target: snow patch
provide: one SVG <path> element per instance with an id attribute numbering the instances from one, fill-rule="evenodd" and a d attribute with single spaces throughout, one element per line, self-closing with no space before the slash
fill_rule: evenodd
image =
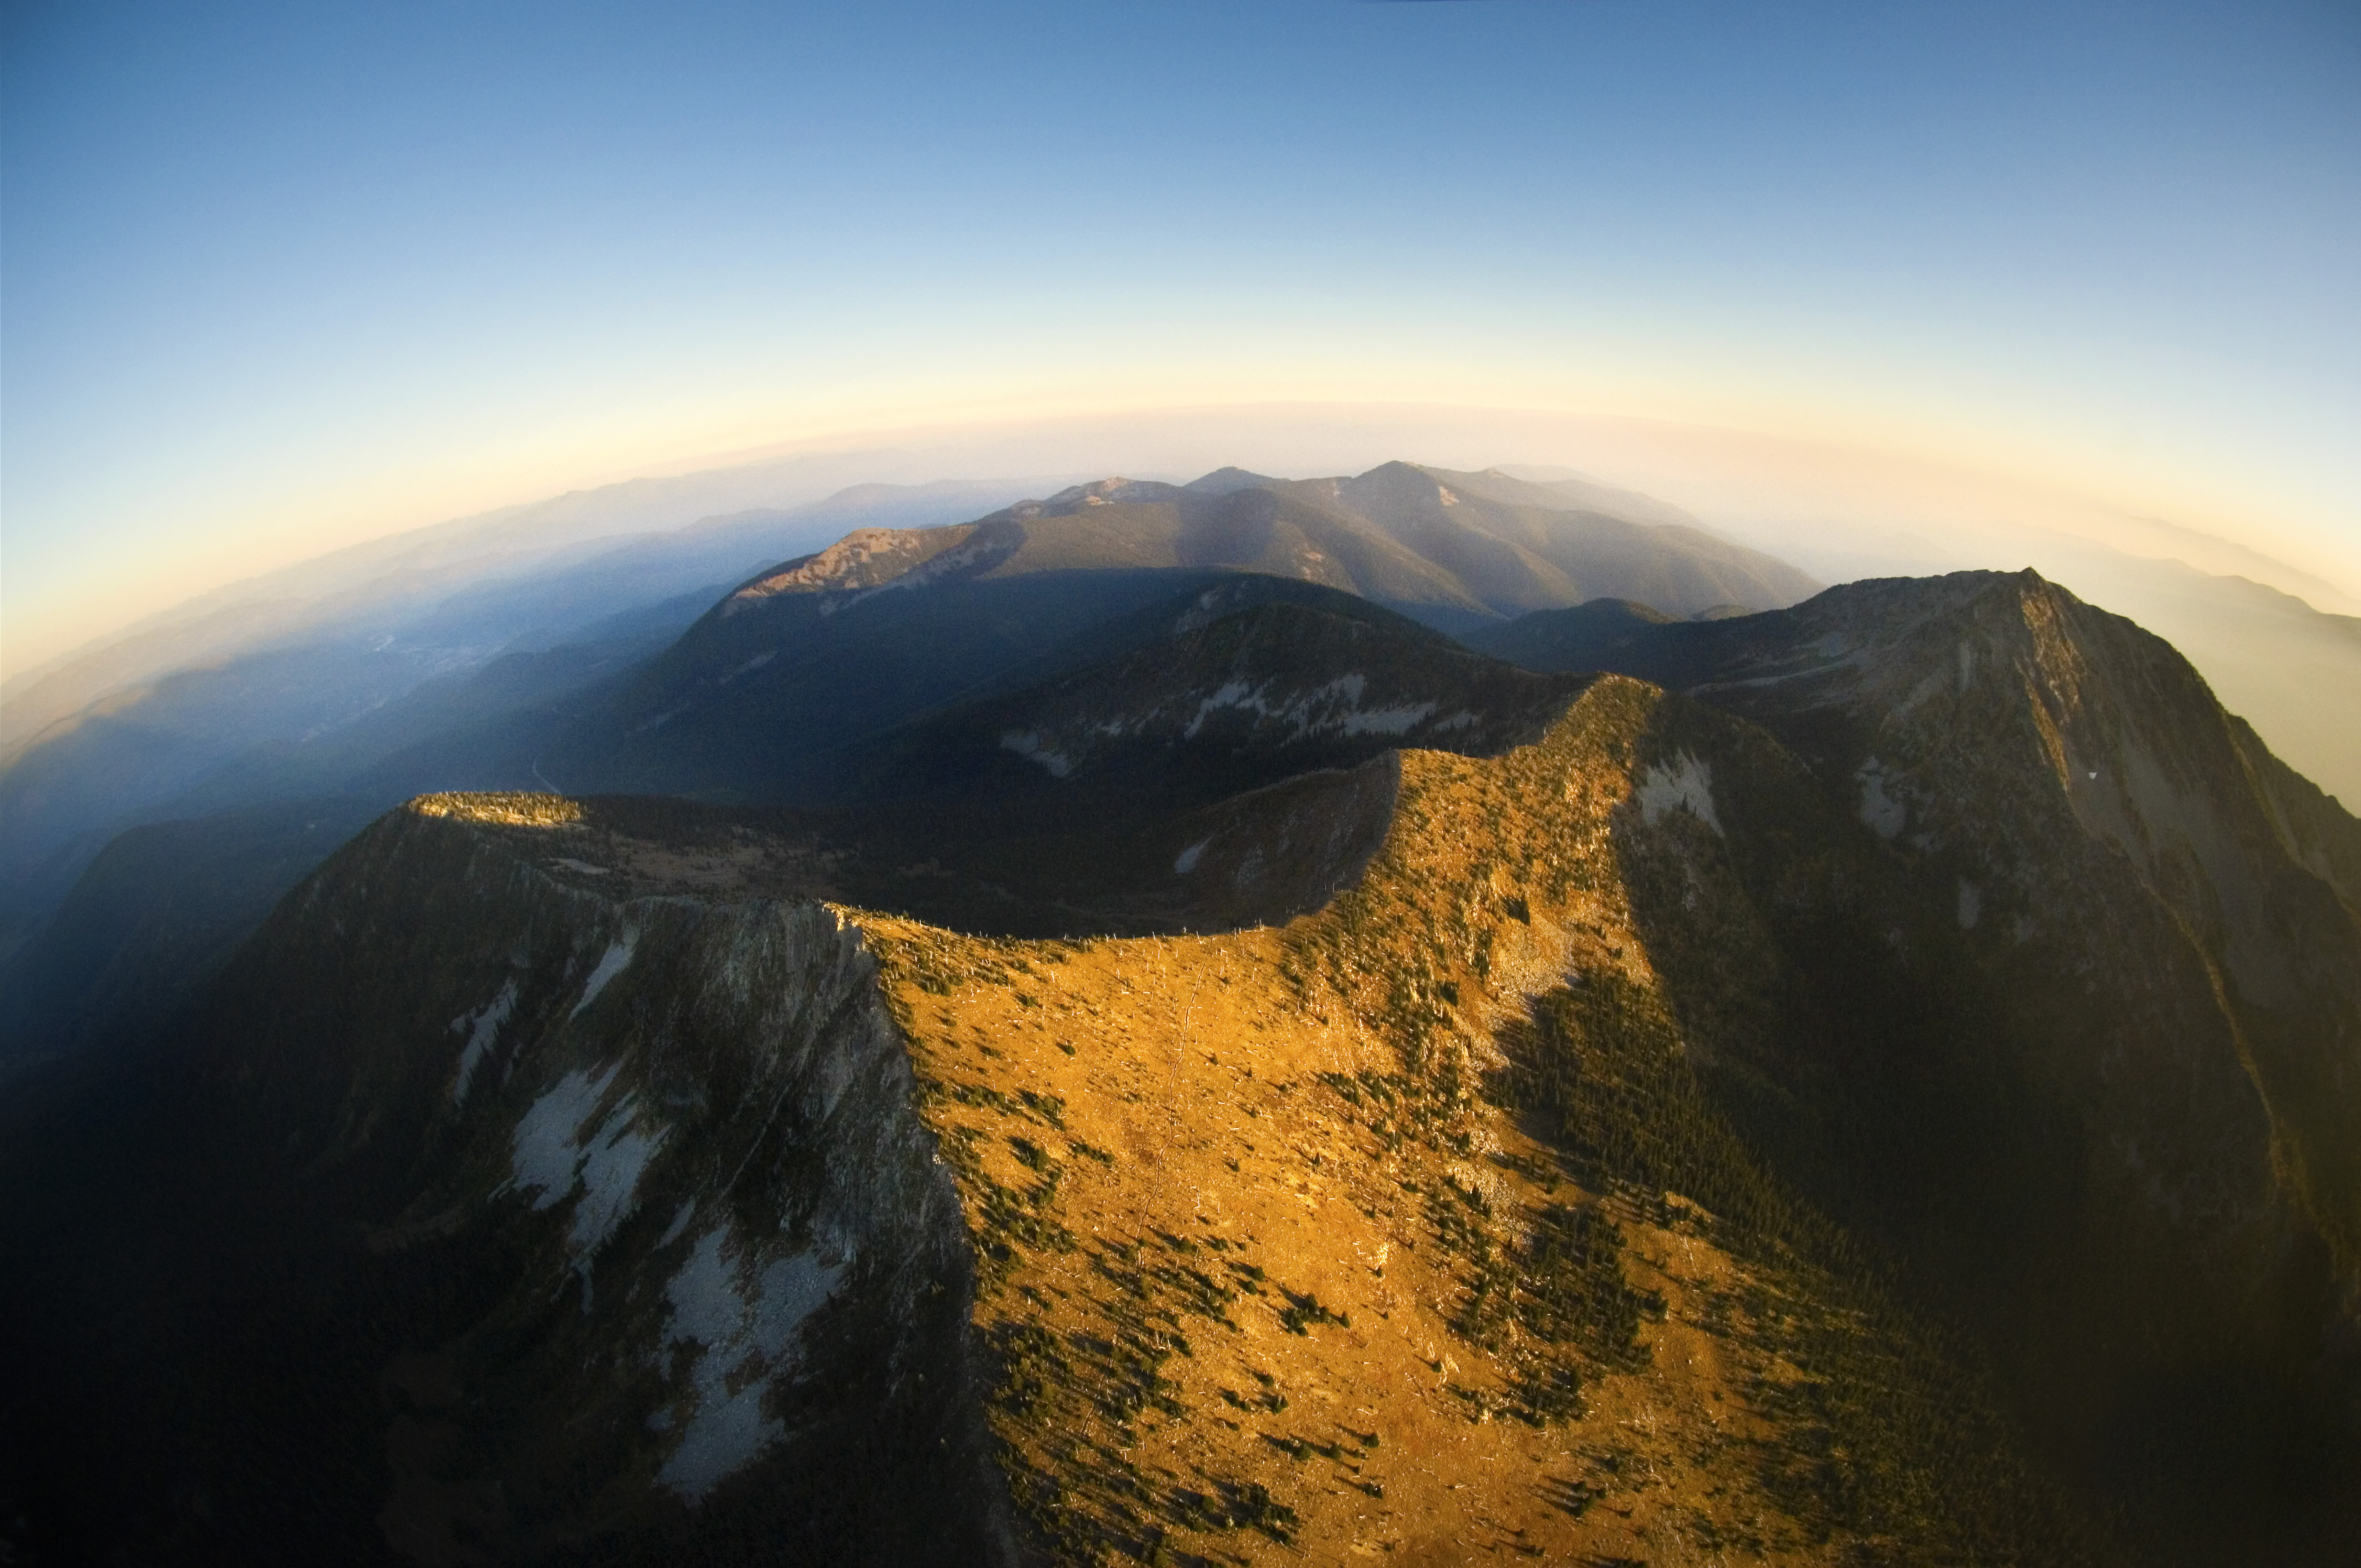
<path id="1" fill-rule="evenodd" d="M 666 1139 L 665 1128 L 643 1131 L 636 1126 L 635 1097 L 627 1093 L 581 1148 L 578 1174 L 583 1192 L 575 1209 L 568 1241 L 585 1286 L 585 1310 L 589 1307 L 589 1263 L 636 1205 L 637 1187 L 647 1168 Z"/>
<path id="2" fill-rule="evenodd" d="M 1643 774 L 1636 793 L 1645 823 L 1653 826 L 1664 813 L 1676 808 L 1686 810 L 1710 828 L 1719 836 L 1724 834 L 1712 801 L 1710 766 L 1686 751 L 1677 753 L 1669 766 L 1664 763 L 1652 764 Z"/>
<path id="3" fill-rule="evenodd" d="M 658 1354 L 659 1365 L 669 1364 L 674 1347 L 692 1343 L 701 1348 L 687 1376 L 693 1405 L 675 1446 L 658 1474 L 659 1482 L 693 1504 L 787 1433 L 782 1421 L 763 1412 L 763 1399 L 776 1376 L 795 1365 L 790 1346 L 805 1322 L 829 1300 L 845 1266 L 807 1252 L 771 1261 L 750 1278 L 750 1260 L 724 1258 L 725 1226 L 703 1234 L 664 1289 L 671 1314 Z M 659 1431 L 671 1426 L 671 1411 L 658 1411 L 647 1423 Z"/>
<path id="4" fill-rule="evenodd" d="M 1946 672 L 1938 668 L 1930 671 L 1916 685 L 1900 704 L 1895 707 L 1891 715 L 1892 719 L 1900 719 L 1941 692 L 1947 682 Z"/>
<path id="5" fill-rule="evenodd" d="M 1259 718 L 1284 723 L 1291 729 L 1290 740 L 1327 730 L 1349 736 L 1366 734 L 1403 735 L 1434 712 L 1439 705 L 1432 701 L 1365 711 L 1357 706 L 1368 685 L 1365 676 L 1354 672 L 1288 701 L 1274 703 L 1267 695 L 1268 685 L 1258 688 L 1238 681 L 1227 683 L 1200 701 L 1196 714 L 1183 730 L 1183 738 L 1194 739 L 1215 712 L 1224 709 L 1250 711 Z"/>
<path id="6" fill-rule="evenodd" d="M 627 932 L 621 938 L 610 944 L 587 980 L 584 992 L 568 1016 L 577 1016 L 588 1008 L 611 980 L 630 963 L 636 942 L 636 933 Z"/>
<path id="7" fill-rule="evenodd" d="M 1893 840 L 1906 824 L 1907 806 L 1889 795 L 1885 788 L 1884 766 L 1872 755 L 1865 760 L 1855 775 L 1861 783 L 1861 801 L 1859 811 L 1860 819 L 1883 839 Z"/>
<path id="8" fill-rule="evenodd" d="M 1210 843 L 1209 839 L 1184 849 L 1175 860 L 1173 869 L 1176 874 L 1186 875 L 1193 872 Z"/>
<path id="9" fill-rule="evenodd" d="M 511 1190 L 540 1193 L 532 1205 L 536 1212 L 553 1207 L 572 1192 L 580 1153 L 575 1138 L 620 1068 L 616 1063 L 596 1077 L 579 1069 L 569 1073 L 533 1102 L 520 1120 L 512 1137 L 511 1179 L 495 1192 Z"/>
<path id="10" fill-rule="evenodd" d="M 1172 627 L 1173 635 L 1180 635 L 1198 630 L 1218 617 L 1223 596 L 1220 589 L 1209 589 L 1198 598 L 1192 606 L 1177 619 Z"/>
<path id="11" fill-rule="evenodd" d="M 511 1190 L 534 1194 L 531 1209 L 544 1212 L 581 1190 L 568 1232 L 567 1247 L 584 1288 L 584 1310 L 591 1307 L 591 1262 L 635 1206 L 640 1179 L 668 1136 L 665 1128 L 644 1131 L 637 1126 L 637 1096 L 625 1092 L 586 1138 L 581 1134 L 620 1068 L 614 1063 L 595 1076 L 579 1069 L 569 1073 L 528 1109 L 512 1136 L 511 1179 L 495 1190 L 495 1196 Z"/>
<path id="12" fill-rule="evenodd" d="M 456 1105 L 464 1103 L 476 1070 L 512 1012 L 518 997 L 517 985 L 512 979 L 505 982 L 498 995 L 475 1013 L 452 1020 L 452 1031 L 469 1030 L 469 1038 L 461 1054 L 452 1097 Z"/>
<path id="13" fill-rule="evenodd" d="M 999 743 L 1002 748 L 1039 764 L 1054 778 L 1066 778 L 1072 771 L 1072 761 L 1062 753 L 1047 747 L 1038 732 L 1013 730 L 1002 733 Z"/>
<path id="14" fill-rule="evenodd" d="M 1257 693 L 1242 682 L 1229 682 L 1202 700 L 1197 713 L 1183 732 L 1184 738 L 1193 739 L 1200 731 L 1212 713 L 1222 708 L 1251 707 L 1266 717 L 1272 712 Z"/>
<path id="15" fill-rule="evenodd" d="M 765 666 L 775 659 L 778 651 L 774 648 L 754 655 L 719 677 L 717 684 L 726 685 L 741 675 Z"/>

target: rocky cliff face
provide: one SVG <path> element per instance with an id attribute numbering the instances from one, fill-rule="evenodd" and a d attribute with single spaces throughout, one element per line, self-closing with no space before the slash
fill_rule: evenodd
<path id="1" fill-rule="evenodd" d="M 970 1563 L 1004 1558 L 999 1484 L 982 1448 L 964 1319 L 973 1277 L 956 1191 L 914 1106 L 911 1068 L 858 930 L 818 905 L 635 894 L 563 854 L 575 812 L 557 800 L 430 797 L 385 819 L 289 898 L 225 979 L 192 1105 L 203 1107 L 208 1205 L 254 1205 L 270 1223 L 234 1245 L 269 1319 L 311 1318 L 298 1343 L 214 1345 L 226 1362 L 203 1376 L 181 1365 L 152 1398 L 181 1433 L 227 1431 L 175 1456 L 182 1491 L 210 1499 L 189 1544 L 227 1555 L 265 1540 L 279 1489 L 303 1484 L 302 1450 L 314 1447 L 374 1474 L 284 1546 L 298 1560 L 341 1540 L 423 1563 L 525 1560 L 589 1548 L 600 1561 L 651 1561 L 691 1550 L 730 1555 L 783 1537 L 813 1560 Z M 225 1282 L 158 1286 L 138 1310 L 163 1312 Z M 235 1408 L 258 1382 L 284 1404 L 261 1413 L 207 1407 L 215 1391 Z"/>
<path id="2" fill-rule="evenodd" d="M 1786 611 L 1716 624 L 1619 628 L 1612 647 L 1580 646 L 1555 659 L 1533 629 L 1523 655 L 1538 665 L 1603 663 L 1654 675 L 1764 726 L 1810 771 L 1820 800 L 1868 830 L 1894 894 L 1860 899 L 1853 937 L 1794 925 L 1784 947 L 1845 1003 L 1821 1037 L 1736 1051 L 1765 1094 L 1850 1109 L 1860 1151 L 1823 1189 L 1857 1226 L 1886 1235 L 1996 1336 L 2036 1430 L 2118 1478 L 2136 1472 L 2177 1530 L 2203 1530 L 2232 1472 L 2258 1486 L 2274 1448 L 2350 1423 L 2361 1171 L 2361 929 L 2353 919 L 2349 817 L 2267 754 L 2166 643 L 2028 574 L 1852 584 Z M 1828 972 L 1834 957 L 1880 946 L 1926 990 L 1916 1003 Z M 2166 1439 L 2176 1402 L 2213 1435 Z M 1775 910 L 1773 872 L 1752 872 L 1758 904 Z M 1834 1061 L 1848 1074 L 1842 1089 L 1808 1087 Z M 2293 1493 L 2326 1485 L 2316 1470 L 2287 1483 Z"/>
<path id="3" fill-rule="evenodd" d="M 2270 1162 L 2349 1275 L 2361 1257 L 2361 1168 L 2351 1166 L 2361 1104 L 2361 928 L 2353 921 L 2352 821 L 2265 753 L 2169 645 L 2026 573 L 1849 585 L 1789 611 L 1713 626 L 1650 627 L 1664 664 L 1692 694 L 1759 721 L 1786 740 L 1921 884 L 1949 892 L 1965 944 L 1990 970 L 2052 974 L 2068 992 L 2107 998 L 2080 1050 L 2090 1071 L 2129 1094 L 2135 1080 L 2166 1097 L 2111 1106 L 2102 1119 L 2128 1138 L 2122 1157 L 2199 1137 L 2193 1127 L 2131 1132 L 2140 1116 L 2182 1114 L 2208 1124 L 2242 1103 L 2269 1123 Z M 2188 1041 L 2178 1069 L 2158 1054 L 2166 1041 Z M 2044 1004 L 2073 1010 L 2074 999 L 2045 986 Z M 2186 1073 L 2169 1093 L 2145 1075 Z M 2198 1207 L 2238 1208 L 2218 1192 Z"/>

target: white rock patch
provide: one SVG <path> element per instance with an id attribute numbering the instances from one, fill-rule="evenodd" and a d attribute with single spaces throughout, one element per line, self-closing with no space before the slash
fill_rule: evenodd
<path id="1" fill-rule="evenodd" d="M 1267 688 L 1254 688 L 1242 682 L 1229 682 L 1200 701 L 1197 712 L 1183 730 L 1183 738 L 1195 738 L 1213 713 L 1224 709 L 1248 710 L 1261 718 L 1284 723 L 1296 740 L 1323 730 L 1349 735 L 1374 734 L 1403 735 L 1433 713 L 1439 705 L 1431 701 L 1363 711 L 1358 705 L 1367 685 L 1366 676 L 1354 672 L 1290 700 L 1276 704 L 1265 695 Z"/>
<path id="2" fill-rule="evenodd" d="M 1664 813 L 1676 808 L 1687 811 L 1719 835 L 1724 834 L 1712 800 L 1710 766 L 1686 751 L 1674 757 L 1671 765 L 1657 763 L 1647 768 L 1635 793 L 1645 822 L 1653 827 Z"/>
<path id="3" fill-rule="evenodd" d="M 1226 684 L 1201 701 L 1197 713 L 1183 731 L 1184 738 L 1194 739 L 1213 712 L 1223 708 L 1250 707 L 1266 717 L 1274 712 L 1255 691 L 1240 681 Z M 1344 677 L 1357 682 L 1358 676 Z"/>
<path id="4" fill-rule="evenodd" d="M 535 1194 L 531 1206 L 535 1212 L 549 1210 L 581 1190 L 567 1234 L 567 1249 L 584 1288 L 584 1310 L 591 1307 L 591 1263 L 636 1205 L 638 1183 L 667 1136 L 666 1129 L 642 1130 L 637 1124 L 637 1096 L 626 1091 L 586 1138 L 581 1132 L 620 1068 L 615 1063 L 595 1077 L 577 1069 L 534 1102 L 519 1123 L 512 1139 L 511 1176 L 493 1195 L 511 1190 Z"/>
<path id="5" fill-rule="evenodd" d="M 756 654 L 720 676 L 717 684 L 726 685 L 741 675 L 761 668 L 772 663 L 777 656 L 777 649 L 773 649 Z"/>
<path id="6" fill-rule="evenodd" d="M 584 991 L 568 1017 L 577 1016 L 591 1004 L 610 981 L 629 964 L 635 946 L 636 934 L 627 932 L 624 937 L 609 947 L 587 980 Z"/>
<path id="7" fill-rule="evenodd" d="M 1072 762 L 1061 753 L 1048 748 L 1038 732 L 1011 730 L 1000 736 L 999 747 L 1042 765 L 1053 778 L 1068 777 L 1072 770 Z"/>
<path id="8" fill-rule="evenodd" d="M 589 1300 L 589 1263 L 635 1206 L 639 1180 L 666 1139 L 665 1128 L 643 1131 L 636 1126 L 635 1096 L 626 1093 L 582 1146 L 578 1172 L 583 1192 L 576 1206 L 568 1240 L 584 1283 L 586 1310 Z"/>
<path id="9" fill-rule="evenodd" d="M 454 1103 L 464 1104 L 476 1070 L 512 1012 L 519 995 L 514 980 L 510 980 L 491 1001 L 475 1013 L 454 1019 L 451 1027 L 456 1032 L 464 1029 L 470 1031 L 467 1042 L 462 1050 L 453 1092 Z"/>
<path id="10" fill-rule="evenodd" d="M 511 1177 L 497 1192 L 511 1190 L 539 1194 L 532 1206 L 537 1211 L 553 1207 L 571 1193 L 581 1153 L 576 1136 L 619 1069 L 619 1063 L 595 1077 L 580 1070 L 571 1072 L 533 1103 L 520 1121 L 512 1137 Z"/>
<path id="11" fill-rule="evenodd" d="M 1884 766 L 1872 755 L 1864 761 L 1856 775 L 1861 784 L 1861 801 L 1859 812 L 1861 820 L 1885 839 L 1894 839 L 1907 823 L 1907 806 L 1886 792 Z"/>
<path id="12" fill-rule="evenodd" d="M 775 1377 L 795 1364 L 790 1348 L 802 1325 L 829 1299 L 844 1267 L 807 1252 L 772 1261 L 750 1279 L 750 1263 L 723 1256 L 726 1226 L 702 1235 L 664 1291 L 672 1313 L 658 1354 L 666 1361 L 675 1346 L 692 1343 L 701 1347 L 688 1376 L 694 1404 L 676 1445 L 657 1475 L 659 1482 L 693 1504 L 786 1433 L 783 1421 L 763 1413 L 763 1398 Z M 648 1424 L 665 1431 L 670 1412 L 658 1412 Z"/>

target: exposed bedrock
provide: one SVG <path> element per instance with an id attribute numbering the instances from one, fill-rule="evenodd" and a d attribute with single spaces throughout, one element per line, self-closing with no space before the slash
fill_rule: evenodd
<path id="1" fill-rule="evenodd" d="M 519 850 L 565 819 L 551 801 L 489 825 L 431 798 L 388 817 L 289 898 L 225 979 L 205 1069 L 236 1184 L 274 1217 L 243 1249 L 302 1295 L 338 1321 L 289 1438 L 379 1460 L 372 1523 L 399 1557 L 427 1563 L 563 1556 L 620 1563 L 761 1547 L 766 1561 L 966 1563 L 1012 1558 L 997 1477 L 983 1453 L 965 1334 L 972 1274 L 955 1193 L 911 1104 L 911 1071 L 857 930 L 819 905 L 601 896 L 553 878 Z M 286 1476 L 222 1477 L 226 1497 Z"/>

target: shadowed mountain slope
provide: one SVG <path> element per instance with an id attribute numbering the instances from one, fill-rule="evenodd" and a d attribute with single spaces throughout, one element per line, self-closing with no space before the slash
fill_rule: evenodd
<path id="1" fill-rule="evenodd" d="M 1389 534 L 1451 568 L 1499 614 L 1609 597 L 1636 600 L 1679 616 L 1734 604 L 1763 609 L 1786 604 L 1813 592 L 1819 585 L 1781 561 L 1719 538 L 1692 524 L 1652 521 L 1653 508 L 1639 508 L 1636 519 L 1557 487 L 1528 484 L 1499 472 L 1462 473 L 1394 462 L 1348 480 L 1304 482 L 1314 492 L 1332 489 L 1336 501 L 1380 524 Z"/>
<path id="2" fill-rule="evenodd" d="M 537 763 L 552 781 L 612 789 L 811 802 L 840 799 L 864 784 L 869 750 L 884 734 L 917 717 L 1121 652 L 1204 620 L 1208 603 L 1235 608 L 1266 600 L 1344 598 L 1312 585 L 1261 576 L 1152 569 L 1063 570 L 980 580 L 950 579 L 918 592 L 890 587 L 786 595 L 744 616 L 727 615 L 730 600 L 639 674 L 622 682 L 545 743 Z"/>
<path id="3" fill-rule="evenodd" d="M 252 807 L 199 819 L 146 825 L 115 839 L 79 880 L 54 920 L 0 969 L 0 1060 L 119 1046 L 152 1034 L 192 985 L 214 974 L 284 894 L 345 841 L 382 814 L 382 802 L 342 797 Z"/>
<path id="4" fill-rule="evenodd" d="M 1694 530 L 1574 510 L 1555 492 L 1496 475 L 1462 475 L 1392 463 L 1353 479 L 1286 482 L 1224 469 L 1188 488 L 1115 477 L 1017 504 L 972 523 L 918 530 L 863 529 L 815 554 L 787 562 L 737 588 L 642 673 L 614 687 L 538 757 L 545 777 L 569 788 L 682 792 L 786 800 L 818 800 L 843 787 L 843 749 L 922 712 L 1040 674 L 1053 648 L 1234 573 L 1277 577 L 1356 596 L 1423 622 L 1454 630 L 1605 592 L 1631 594 L 1683 613 L 1722 605 L 1786 603 L 1815 586 L 1785 565 Z"/>
<path id="5" fill-rule="evenodd" d="M 1537 737 L 1582 684 L 1470 654 L 1439 634 L 1338 593 L 1216 613 L 1235 588 L 1202 593 L 1173 623 L 1174 634 L 1095 666 L 1003 698 L 972 703 L 891 741 L 874 763 L 876 789 L 911 796 L 1068 785 L 1069 795 L 1103 795 L 1150 810 L 1202 802 L 1318 768 L 1347 767 L 1405 744 L 1488 756 Z"/>

